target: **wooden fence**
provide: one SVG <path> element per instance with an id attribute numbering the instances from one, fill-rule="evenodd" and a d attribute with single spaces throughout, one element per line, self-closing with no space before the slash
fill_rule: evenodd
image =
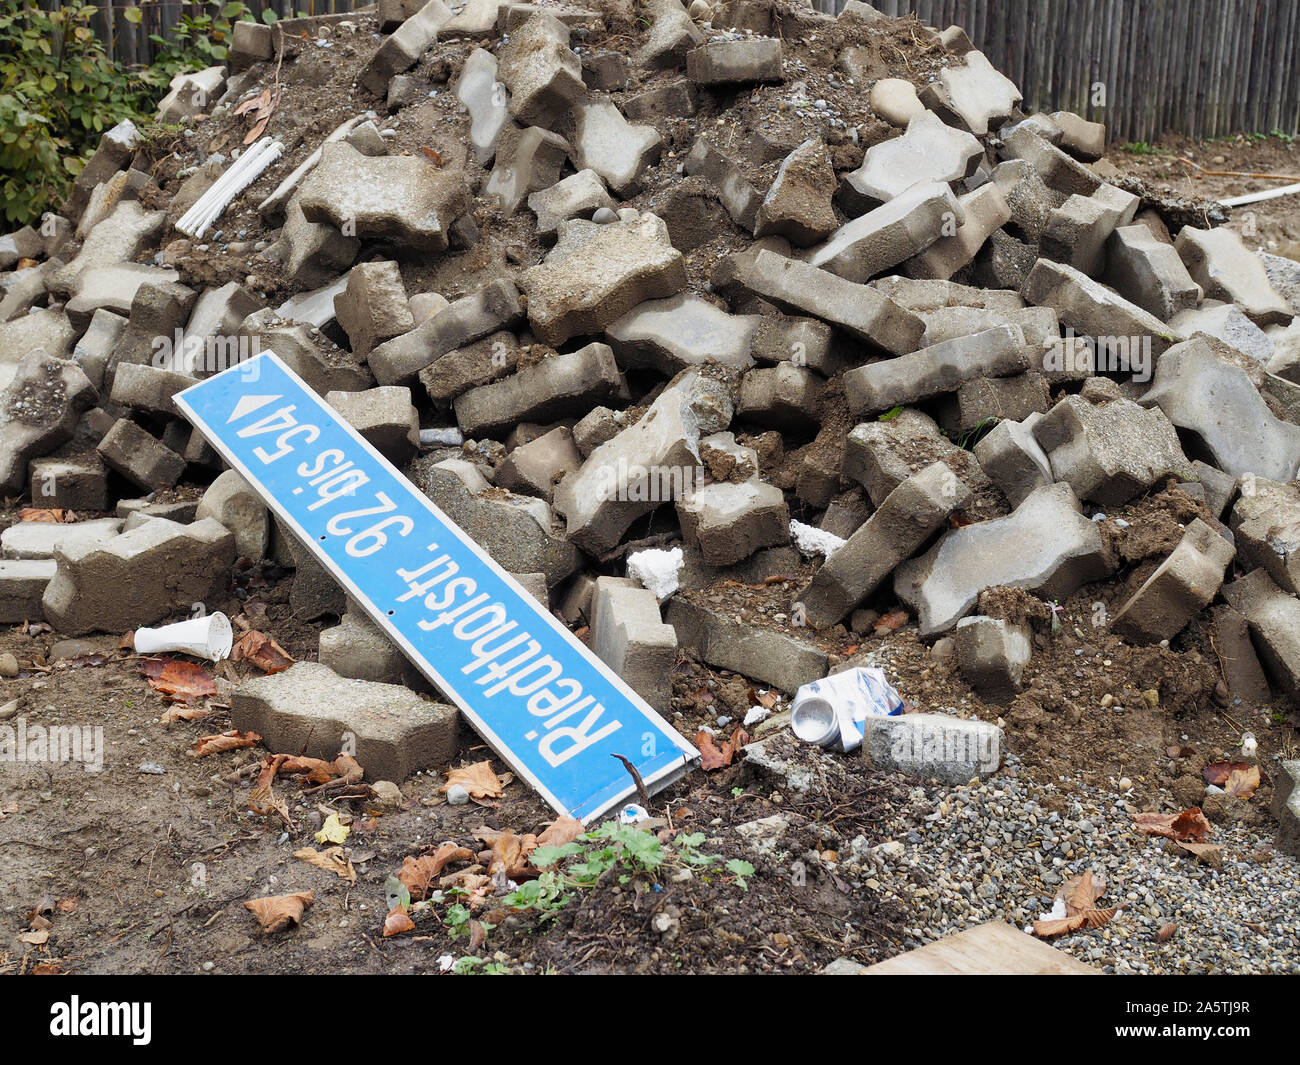
<path id="1" fill-rule="evenodd" d="M 942 28 L 954 24 L 964 27 L 976 47 L 1021 88 L 1027 109 L 1067 109 L 1106 123 L 1112 141 L 1150 141 L 1170 130 L 1201 138 L 1245 132 L 1300 134 L 1300 0 L 874 0 L 874 7 L 891 17 L 915 13 L 924 23 Z M 202 5 L 191 0 L 104 0 L 94 26 L 118 60 L 128 64 L 149 63 L 155 49 L 149 34 L 167 35 L 185 11 Z M 365 0 L 243 0 L 255 13 L 271 7 L 280 15 L 346 12 Z M 835 14 L 844 0 L 811 0 L 818 9 Z M 126 19 L 124 10 L 139 5 L 143 17 L 138 25 Z M 59 0 L 37 0 L 44 7 L 56 6 Z"/>
<path id="2" fill-rule="evenodd" d="M 1028 110 L 1070 110 L 1107 124 L 1112 142 L 1152 141 L 1168 130 L 1199 138 L 1217 137 L 1239 132 L 1300 134 L 1300 4 L 1295 0 L 873 0 L 873 6 L 891 17 L 915 13 L 924 24 L 940 27 L 962 25 L 975 45 L 1021 89 Z M 820 10 L 835 13 L 845 0 L 812 0 Z M 1105 105 L 1096 104 L 1099 85 Z"/>

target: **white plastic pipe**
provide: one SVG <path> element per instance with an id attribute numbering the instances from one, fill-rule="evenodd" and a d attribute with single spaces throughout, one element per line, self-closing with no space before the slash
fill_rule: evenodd
<path id="1" fill-rule="evenodd" d="M 201 237 L 211 224 L 219 217 L 234 198 L 260 176 L 283 153 L 284 145 L 268 136 L 256 142 L 243 153 L 176 223 L 177 230 L 191 237 Z"/>
<path id="2" fill-rule="evenodd" d="M 1221 200 L 1219 201 L 1223 207 L 1235 207 L 1273 199 L 1292 194 L 1300 193 L 1300 182 L 1289 185 Z"/>

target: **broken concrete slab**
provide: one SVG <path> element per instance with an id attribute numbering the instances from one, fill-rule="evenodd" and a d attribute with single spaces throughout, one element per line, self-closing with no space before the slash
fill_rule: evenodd
<path id="1" fill-rule="evenodd" d="M 24 487 L 30 461 L 48 454 L 73 436 L 81 414 L 96 402 L 98 395 L 77 362 L 55 358 L 38 349 L 22 358 L 11 380 L 0 391 L 0 494 L 17 495 Z"/>
<path id="2" fill-rule="evenodd" d="M 160 237 L 165 223 L 166 211 L 149 211 L 138 200 L 121 200 L 109 216 L 94 226 L 76 255 L 64 266 L 52 274 L 48 283 L 51 291 L 60 294 L 78 292 L 78 279 L 89 271 L 132 262 L 146 246 Z"/>
<path id="3" fill-rule="evenodd" d="M 813 245 L 824 239 L 836 229 L 836 219 L 832 203 L 835 186 L 835 178 L 828 149 L 820 139 L 810 139 L 804 142 L 783 160 L 770 188 L 758 210 L 754 232 L 756 238 L 779 234 L 799 246 Z"/>
<path id="4" fill-rule="evenodd" d="M 592 603 L 591 644 L 593 652 L 651 706 L 658 710 L 669 711 L 672 701 L 672 674 L 677 655 L 677 637 L 674 628 L 662 621 L 659 604 L 654 594 L 628 578 L 602 576 L 597 579 Z"/>
<path id="5" fill-rule="evenodd" d="M 679 594 L 670 600 L 665 611 L 665 621 L 674 627 L 679 645 L 692 649 L 699 658 L 718 668 L 730 670 L 787 693 L 793 693 L 800 685 L 825 677 L 828 663 L 826 653 L 814 645 L 782 632 L 740 622 L 730 615 L 690 601 Z"/>
<path id="6" fill-rule="evenodd" d="M 1202 296 L 1201 288 L 1192 280 L 1174 246 L 1154 238 L 1147 226 L 1139 224 L 1118 226 L 1108 238 L 1105 252 L 1106 264 L 1104 280 L 1130 301 L 1163 321 L 1169 321 L 1184 335 L 1191 336 L 1185 325 L 1172 321 L 1179 312 L 1195 308 Z"/>
<path id="7" fill-rule="evenodd" d="M 686 75 L 693 83 L 705 86 L 722 86 L 782 80 L 782 46 L 779 40 L 772 38 L 740 38 L 735 39 L 711 41 L 691 50 L 686 57 Z"/>
<path id="8" fill-rule="evenodd" d="M 1249 627 L 1244 615 L 1232 605 L 1218 605 L 1212 611 L 1215 643 L 1225 682 L 1231 695 L 1248 705 L 1266 703 L 1271 697 L 1268 682 L 1250 638 Z"/>
<path id="9" fill-rule="evenodd" d="M 347 608 L 338 625 L 321 631 L 318 644 L 318 661 L 341 677 L 390 685 L 402 685 L 416 692 L 430 689 L 430 684 L 413 666 L 399 647 L 350 600 Z"/>
<path id="10" fill-rule="evenodd" d="M 217 477 L 204 493 L 195 510 L 195 520 L 214 519 L 231 532 L 234 540 L 236 558 L 247 558 L 256 562 L 268 557 L 271 539 L 272 523 L 269 511 L 258 493 L 234 470 L 226 470 Z"/>
<path id="11" fill-rule="evenodd" d="M 797 593 L 796 602 L 802 604 L 806 622 L 815 628 L 827 627 L 842 620 L 884 582 L 897 565 L 918 552 L 954 511 L 965 505 L 971 492 L 943 462 L 934 462 L 903 482 L 886 497 L 874 514 L 828 557 L 811 581 Z"/>
<path id="12" fill-rule="evenodd" d="M 686 174 L 702 176 L 718 190 L 719 201 L 736 224 L 753 233 L 757 225 L 757 217 L 764 198 L 747 179 L 735 161 L 703 137 L 697 137 L 683 164 Z"/>
<path id="13" fill-rule="evenodd" d="M 544 359 L 502 380 L 467 391 L 456 398 L 453 405 L 460 429 L 469 437 L 501 434 L 520 422 L 546 422 L 583 413 L 598 403 L 621 394 L 624 383 L 611 347 L 602 343 L 594 342 L 574 352 Z"/>
<path id="14" fill-rule="evenodd" d="M 1097 364 L 1106 368 L 1142 372 L 1139 355 L 1147 350 L 1157 360 L 1169 346 L 1186 339 L 1171 326 L 1071 266 L 1039 258 L 1027 277 L 1021 291 L 1025 299 L 1035 305 L 1052 307 L 1057 313 L 1061 323 L 1083 336 L 1091 338 L 1096 346 Z"/>
<path id="15" fill-rule="evenodd" d="M 102 518 L 69 523 L 30 521 L 19 521 L 0 534 L 0 559 L 51 559 L 60 544 L 84 541 L 102 541 L 118 534 L 122 527 L 122 520 L 115 518 Z"/>
<path id="16" fill-rule="evenodd" d="M 1172 347 L 1161 356 L 1151 388 L 1142 398 L 1143 405 L 1158 404 L 1173 425 L 1195 439 L 1219 469 L 1235 477 L 1253 474 L 1282 482 L 1293 480 L 1300 465 L 1300 426 L 1275 418 L 1243 369 L 1217 356 L 1204 340 L 1197 338 Z"/>
<path id="17" fill-rule="evenodd" d="M 1169 320 L 1170 325 L 1184 335 L 1190 338 L 1200 333 L 1217 339 L 1263 364 L 1270 365 L 1276 353 L 1275 340 L 1258 327 L 1237 305 L 1206 299 L 1198 306 L 1181 311 Z"/>
<path id="18" fill-rule="evenodd" d="M 1183 481 L 1195 480 L 1195 473 L 1183 452 L 1173 425 L 1160 411 L 1147 409 L 1125 398 L 1095 404 L 1080 396 L 1067 396 L 1033 425 L 1034 438 L 1049 458 L 1054 480 L 1068 482 L 1078 497 L 1106 506 L 1118 505 L 1140 495 L 1172 476 Z"/>
<path id="19" fill-rule="evenodd" d="M 780 427 L 802 428 L 818 422 L 818 400 L 825 383 L 819 375 L 806 367 L 784 360 L 773 367 L 749 370 L 742 380 L 736 415 L 744 421 Z"/>
<path id="20" fill-rule="evenodd" d="M 38 459 L 31 462 L 29 468 L 32 501 L 35 505 L 85 512 L 106 511 L 109 507 L 107 471 L 96 453 Z"/>
<path id="21" fill-rule="evenodd" d="M 522 350 L 514 333 L 502 330 L 440 356 L 419 372 L 418 379 L 436 406 L 447 407 L 459 395 L 481 385 L 497 381 L 515 371 Z"/>
<path id="22" fill-rule="evenodd" d="M 116 423 L 96 446 L 96 451 L 107 465 L 147 492 L 175 485 L 184 472 L 186 463 L 183 457 L 165 446 L 154 436 L 130 420 L 123 418 Z"/>
<path id="23" fill-rule="evenodd" d="M 1244 566 L 1264 568 L 1276 583 L 1287 592 L 1300 594 L 1300 488 L 1258 476 L 1248 476 L 1242 479 L 1241 492 L 1232 509 L 1230 526 L 1236 537 L 1237 555 Z"/>
<path id="24" fill-rule="evenodd" d="M 966 219 L 965 211 L 947 184 L 942 182 L 918 182 L 883 205 L 854 219 L 835 231 L 825 243 L 810 250 L 806 262 L 854 282 L 862 283 L 918 255 L 949 233 L 955 234 Z"/>
<path id="25" fill-rule="evenodd" d="M 498 486 L 517 493 L 536 496 L 550 503 L 553 499 L 555 486 L 566 476 L 581 467 L 583 459 L 574 443 L 574 432 L 565 426 L 559 426 L 539 437 L 516 447 L 496 468 L 494 481 Z"/>
<path id="26" fill-rule="evenodd" d="M 753 365 L 749 350 L 761 319 L 752 315 L 732 315 L 699 296 L 688 293 L 679 293 L 666 299 L 650 300 L 638 305 L 606 328 L 606 338 L 623 367 L 646 366 L 672 377 L 683 368 L 713 360 L 724 365 L 743 369 Z"/>
<path id="27" fill-rule="evenodd" d="M 905 264 L 904 269 L 911 278 L 948 279 L 972 261 L 990 236 L 1011 218 L 1011 211 L 997 183 L 988 183 L 958 198 L 960 211 L 945 220 L 947 224 L 941 227 L 939 238 Z"/>
<path id="28" fill-rule="evenodd" d="M 503 83 L 498 80 L 498 63 L 496 57 L 482 48 L 476 48 L 466 57 L 455 90 L 458 99 L 469 113 L 471 124 L 469 137 L 478 163 L 485 166 L 495 154 L 498 140 L 509 119 L 509 96 Z"/>
<path id="29" fill-rule="evenodd" d="M 1201 286 L 1206 297 L 1236 304 L 1258 325 L 1287 324 L 1296 313 L 1271 286 L 1264 265 L 1257 256 L 1246 248 L 1238 234 L 1225 227 L 1208 230 L 1184 225 L 1175 240 L 1175 247 L 1194 281 Z"/>
<path id="30" fill-rule="evenodd" d="M 523 286 L 528 298 L 528 319 L 539 339 L 555 346 L 576 335 L 598 333 L 645 300 L 669 297 L 687 287 L 683 255 L 671 246 L 666 225 L 655 215 L 643 212 L 639 217 L 623 219 L 606 225 L 576 219 L 560 223 L 558 243 L 542 263 L 525 271 Z"/>
<path id="31" fill-rule="evenodd" d="M 343 235 L 386 240 L 424 251 L 444 251 L 448 248 L 450 230 L 454 222 L 469 210 L 473 200 L 463 172 L 438 169 L 422 156 L 366 156 L 344 141 L 323 146 L 321 160 L 304 181 L 297 198 L 307 222 L 326 223 L 350 230 Z"/>
<path id="32" fill-rule="evenodd" d="M 936 80 L 923 87 L 919 95 L 922 102 L 950 124 L 968 129 L 977 136 L 983 136 L 1004 124 L 1015 112 L 1023 97 L 1014 83 L 997 71 L 982 52 L 972 50 L 964 55 L 964 66 L 952 63 L 939 69 Z"/>
<path id="33" fill-rule="evenodd" d="M 451 20 L 452 12 L 442 0 L 428 0 L 385 39 L 370 60 L 357 76 L 357 82 L 375 96 L 382 98 L 386 95 L 389 82 L 394 76 L 409 70 L 436 41 L 439 29 Z"/>
<path id="34" fill-rule="evenodd" d="M 741 483 L 719 482 L 693 487 L 677 501 L 676 508 L 684 537 L 698 544 L 705 563 L 715 566 L 733 565 L 763 548 L 786 543 L 789 539 L 789 512 L 781 489 L 757 479 L 752 479 Z"/>
<path id="35" fill-rule="evenodd" d="M 1032 366 L 1024 348 L 1023 333 L 1015 326 L 999 326 L 974 335 L 937 344 L 894 359 L 882 360 L 848 371 L 843 378 L 846 398 L 851 411 L 858 413 L 879 413 L 901 405 L 908 405 L 956 389 L 962 382 L 979 377 L 1007 376 L 1024 372 Z"/>
<path id="36" fill-rule="evenodd" d="M 381 386 L 361 391 L 332 391 L 325 394 L 325 401 L 332 407 L 378 451 L 396 465 L 402 465 L 414 455 L 419 445 L 419 417 L 409 388 L 398 386 Z"/>
<path id="37" fill-rule="evenodd" d="M 170 417 L 179 416 L 172 402 L 173 396 L 197 383 L 197 379 L 187 374 L 145 365 L 123 363 L 117 367 L 109 397 L 111 402 L 140 411 Z"/>
<path id="38" fill-rule="evenodd" d="M 349 271 L 345 290 L 334 298 L 335 317 L 348 336 L 352 350 L 356 355 L 367 356 L 377 344 L 410 331 L 415 325 L 408 303 L 398 263 L 391 261 L 362 263 Z"/>
<path id="39" fill-rule="evenodd" d="M 879 770 L 918 777 L 954 787 L 990 777 L 1000 768 L 1004 747 L 1003 729 L 994 724 L 942 714 L 920 713 L 889 717 L 869 716 L 864 724 L 863 757 Z"/>
<path id="40" fill-rule="evenodd" d="M 529 194 L 527 204 L 537 217 L 537 230 L 539 237 L 554 237 L 560 222 L 575 218 L 590 219 L 593 213 L 600 208 L 614 209 L 617 205 L 608 192 L 599 174 L 594 169 L 582 169 L 542 190 Z"/>
<path id="41" fill-rule="evenodd" d="M 1127 227 L 1132 220 L 1140 204 L 1138 196 L 1104 183 L 1090 196 L 1072 195 L 1059 207 L 1050 212 L 1040 237 L 1040 250 L 1043 257 L 1069 264 L 1091 277 L 1098 277 L 1107 261 L 1106 251 L 1107 241 L 1117 227 Z"/>
<path id="42" fill-rule="evenodd" d="M 1254 644 L 1270 678 L 1291 700 L 1300 700 L 1300 600 L 1280 588 L 1264 569 L 1260 568 L 1235 581 L 1222 585 L 1223 599 L 1244 615 L 1249 625 Z"/>
<path id="43" fill-rule="evenodd" d="M 495 198 L 501 218 L 513 217 L 530 193 L 549 187 L 557 182 L 569 150 L 568 142 L 556 134 L 536 126 L 524 129 L 511 125 L 502 133 L 496 154 L 495 165 L 483 189 L 483 196 Z"/>
<path id="44" fill-rule="evenodd" d="M 77 541 L 62 544 L 54 551 L 58 569 L 43 596 L 44 615 L 59 633 L 76 636 L 93 631 L 120 633 L 157 622 L 179 612 L 188 616 L 194 603 L 206 603 L 227 584 L 235 556 L 234 536 L 218 522 L 207 518 L 185 526 L 164 518 L 155 518 L 105 541 Z"/>
<path id="45" fill-rule="evenodd" d="M 486 550 L 496 562 L 511 572 L 524 573 L 540 572 L 545 574 L 549 586 L 554 587 L 578 569 L 580 557 L 576 548 L 554 529 L 551 509 L 544 500 L 497 490 L 490 493 L 488 483 L 471 463 L 457 459 L 432 462 L 422 456 L 411 464 L 410 477 L 445 514 Z"/>
<path id="46" fill-rule="evenodd" d="M 1003 493 L 1013 508 L 1017 506 L 1037 488 L 1054 483 L 1054 478 L 1049 458 L 1034 437 L 1033 426 L 1042 415 L 1032 414 L 1023 420 L 1003 420 L 975 445 L 973 450 L 980 467 Z"/>
<path id="47" fill-rule="evenodd" d="M 499 278 L 452 303 L 405 334 L 377 346 L 370 354 L 368 365 L 381 385 L 407 384 L 421 371 L 446 354 L 513 325 L 522 319 L 524 313 L 519 291 L 509 279 Z"/>
<path id="48" fill-rule="evenodd" d="M 53 559 L 18 560 L 0 559 L 0 624 L 15 625 L 44 619 L 43 596 L 57 572 L 57 565 Z"/>
<path id="49" fill-rule="evenodd" d="M 257 732 L 270 747 L 332 761 L 346 746 L 371 780 L 401 781 L 418 770 L 448 764 L 457 750 L 458 711 L 452 705 L 427 701 L 403 685 L 346 679 L 319 662 L 297 662 L 284 672 L 245 680 L 231 695 L 231 723 L 238 729 Z"/>
<path id="50" fill-rule="evenodd" d="M 1062 193 L 1089 196 L 1104 182 L 1098 174 L 1040 136 L 1026 123 L 1021 122 L 1011 129 L 1002 132 L 1002 156 L 1008 159 L 1022 159 L 1032 165 L 1046 185 Z"/>
<path id="51" fill-rule="evenodd" d="M 580 58 L 569 48 L 570 29 L 551 13 L 539 9 L 516 31 L 511 33 L 509 40 L 498 52 L 498 76 L 509 92 L 508 107 L 511 115 L 525 125 L 552 129 L 574 103 L 586 95 Z"/>
<path id="52" fill-rule="evenodd" d="M 850 282 L 831 273 L 762 248 L 755 256 L 732 256 L 714 277 L 715 286 L 736 289 L 769 302 L 786 311 L 807 314 L 820 319 L 867 343 L 897 356 L 916 351 L 925 328 L 921 319 L 870 287 Z"/>
<path id="53" fill-rule="evenodd" d="M 1223 581 L 1224 571 L 1234 558 L 1234 545 L 1199 518 L 1189 523 L 1179 544 L 1142 585 L 1122 606 L 1112 621 L 1112 628 L 1132 642 L 1146 644 L 1173 639 L 1215 596 Z"/>
<path id="54" fill-rule="evenodd" d="M 240 342 L 246 352 L 274 351 L 307 385 L 320 394 L 335 390 L 355 391 L 371 387 L 373 380 L 365 360 L 346 349 L 338 348 L 318 331 L 305 325 L 291 325 L 279 318 L 277 311 L 265 307 L 246 318 L 239 329 Z"/>
<path id="55" fill-rule="evenodd" d="M 906 131 L 902 136 L 883 141 L 869 148 L 858 168 L 844 175 L 837 196 L 841 206 L 852 215 L 860 214 L 903 193 L 919 182 L 952 183 L 969 177 L 974 173 L 983 154 L 983 146 L 969 133 L 946 124 L 931 111 L 923 110 L 908 121 Z"/>
<path id="56" fill-rule="evenodd" d="M 638 421 L 592 451 L 581 469 L 561 482 L 555 493 L 555 508 L 566 518 L 569 540 L 597 557 L 615 547 L 633 521 L 663 503 L 678 499 L 703 476 L 699 448 L 700 437 L 726 429 L 734 409 L 726 387 L 690 369 L 671 382 Z"/>
<path id="57" fill-rule="evenodd" d="M 923 637 L 946 631 L 971 610 L 983 588 L 1005 585 L 1018 587 L 1044 598 L 1062 600 L 1086 583 L 1104 578 L 1112 568 L 1096 524 L 1083 516 L 1079 502 L 1068 484 L 1058 483 L 1035 490 L 1009 516 L 981 522 L 950 531 L 922 557 L 901 564 L 895 571 L 895 593 L 917 613 Z"/>
<path id="58" fill-rule="evenodd" d="M 1050 389 L 1046 376 L 1036 370 L 1021 374 L 997 378 L 978 377 L 961 383 L 953 393 L 943 396 L 938 405 L 938 419 L 944 430 L 952 439 L 965 442 L 1003 420 L 1022 421 L 1031 415 L 1045 413 L 1051 406 Z"/>
<path id="59" fill-rule="evenodd" d="M 657 161 L 663 148 L 663 138 L 653 126 L 629 123 L 614 103 L 608 100 L 586 100 L 573 107 L 573 137 L 572 156 L 575 168 L 594 170 L 616 195 L 626 199 L 639 191 L 647 169 Z"/>
<path id="60" fill-rule="evenodd" d="M 958 622 L 955 632 L 955 652 L 959 673 L 984 698 L 999 702 L 1008 699 L 1020 688 L 1023 672 L 1032 657 L 1031 631 L 1028 626 L 986 616 L 967 616 Z"/>

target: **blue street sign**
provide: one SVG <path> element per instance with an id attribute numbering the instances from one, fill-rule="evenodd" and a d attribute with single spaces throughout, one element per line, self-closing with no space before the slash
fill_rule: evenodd
<path id="1" fill-rule="evenodd" d="M 176 396 L 173 402 L 445 697 L 454 702 L 488 744 L 556 810 L 588 822 L 635 795 L 633 780 L 615 754 L 629 758 L 652 793 L 682 774 L 699 753 L 366 441 L 272 352 L 265 352 L 199 383 Z"/>

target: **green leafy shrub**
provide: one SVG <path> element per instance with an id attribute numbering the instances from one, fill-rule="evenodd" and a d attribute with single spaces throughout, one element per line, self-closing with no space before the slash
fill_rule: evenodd
<path id="1" fill-rule="evenodd" d="M 140 120 L 153 108 L 154 89 L 147 78 L 125 70 L 109 56 L 90 28 L 94 5 L 75 0 L 51 12 L 10 2 L 0 15 L 0 209 L 7 224 L 29 224 L 61 201 L 103 131 L 125 118 Z"/>

